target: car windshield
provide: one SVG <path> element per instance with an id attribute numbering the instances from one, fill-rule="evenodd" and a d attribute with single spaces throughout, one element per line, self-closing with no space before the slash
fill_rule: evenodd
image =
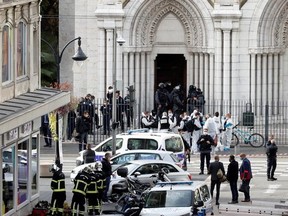
<path id="1" fill-rule="evenodd" d="M 180 137 L 172 137 L 170 138 L 165 140 L 165 147 L 166 151 L 171 151 L 175 153 L 176 152 L 182 152 L 184 151 L 183 144 L 183 143 Z"/>
<path id="2" fill-rule="evenodd" d="M 123 164 L 116 169 L 115 171 L 117 171 L 118 168 L 123 167 L 127 167 L 128 171 L 128 174 L 132 172 L 138 165 L 133 163 L 128 163 L 130 162 Z"/>
<path id="3" fill-rule="evenodd" d="M 171 152 L 170 156 L 174 162 L 179 162 L 179 159 L 172 153 Z"/>
<path id="4" fill-rule="evenodd" d="M 183 190 L 170 190 L 166 191 L 151 191 L 148 196 L 145 206 L 145 208 L 155 208 L 174 207 L 191 207 L 193 202 L 192 203 L 193 192 L 190 190 L 185 191 Z"/>

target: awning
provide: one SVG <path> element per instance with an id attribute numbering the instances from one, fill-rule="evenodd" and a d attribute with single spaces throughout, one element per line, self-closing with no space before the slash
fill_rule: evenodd
<path id="1" fill-rule="evenodd" d="M 18 96 L 12 99 L 6 101 L 0 104 L 0 134 L 2 134 L 30 121 L 31 121 L 39 117 L 69 103 L 70 101 L 70 92 L 57 90 L 50 88 L 41 88 L 43 89 L 38 89 L 32 92 L 25 93 Z"/>

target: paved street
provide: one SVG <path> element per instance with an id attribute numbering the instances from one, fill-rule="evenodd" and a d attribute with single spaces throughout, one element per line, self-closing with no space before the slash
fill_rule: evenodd
<path id="1" fill-rule="evenodd" d="M 288 206 L 288 188 L 287 184 L 288 176 L 288 159 L 287 161 L 288 146 L 280 146 L 279 149 L 278 164 L 275 175 L 275 177 L 279 180 L 270 182 L 266 181 L 266 163 L 265 148 L 260 148 L 256 149 L 248 146 L 244 146 L 236 149 L 237 156 L 240 152 L 245 152 L 251 161 L 253 174 L 254 177 L 251 182 L 251 195 L 252 203 L 240 203 L 236 205 L 229 205 L 227 204 L 231 197 L 230 189 L 228 183 L 223 183 L 221 187 L 220 202 L 219 212 L 215 210 L 215 215 L 241 215 L 256 215 L 260 214 L 279 215 L 283 212 L 288 210 L 288 209 L 280 209 Z M 72 197 L 71 191 L 73 186 L 69 178 L 70 172 L 75 166 L 75 158 L 79 155 L 77 154 L 78 144 L 64 143 L 63 146 L 64 157 L 63 170 L 66 176 L 67 200 L 70 204 Z M 210 180 L 208 175 L 198 175 L 199 171 L 199 161 L 200 163 L 199 155 L 192 155 L 191 161 L 188 165 L 188 170 L 192 175 L 194 180 L 202 180 L 207 181 L 208 185 L 209 185 Z M 51 178 L 40 178 L 40 200 L 46 200 L 50 201 L 51 197 L 51 192 L 49 187 Z M 49 162 L 53 163 L 54 157 L 54 148 L 48 148 L 41 147 L 41 152 L 40 163 L 45 163 Z M 226 170 L 227 170 L 228 160 L 230 152 L 219 152 L 220 159 L 224 164 Z M 243 199 L 243 194 L 239 193 L 239 200 Z M 234 149 L 232 149 L 230 153 L 234 153 Z M 235 158 L 240 161 L 239 156 Z"/>

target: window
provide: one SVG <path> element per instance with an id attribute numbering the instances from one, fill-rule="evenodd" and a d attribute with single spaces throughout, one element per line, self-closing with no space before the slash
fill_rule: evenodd
<path id="1" fill-rule="evenodd" d="M 95 151 L 98 152 L 103 152 L 112 151 L 112 145 L 113 141 L 111 138 L 110 140 L 98 147 L 97 147 Z M 116 139 L 116 150 L 122 149 L 121 148 L 123 143 L 123 139 L 118 139 L 120 138 Z"/>
<path id="2" fill-rule="evenodd" d="M 168 164 L 161 164 L 161 171 L 164 167 L 164 169 L 168 169 L 170 174 L 171 171 L 172 172 L 178 172 L 178 170 L 174 167 Z"/>
<path id="3" fill-rule="evenodd" d="M 193 197 L 192 191 L 187 190 L 187 191 L 182 190 L 176 191 L 178 190 L 170 190 L 168 191 L 153 191 L 149 193 L 146 203 L 145 208 L 155 208 L 174 207 L 188 207 L 192 206 L 192 195 Z"/>
<path id="4" fill-rule="evenodd" d="M 200 187 L 200 192 L 203 202 L 207 202 L 210 198 L 210 193 L 208 188 L 207 185 L 203 185 L 205 186 Z"/>
<path id="5" fill-rule="evenodd" d="M 17 78 L 26 74 L 27 56 L 27 29 L 26 24 L 25 24 L 22 22 L 20 22 L 18 26 L 17 35 Z"/>
<path id="6" fill-rule="evenodd" d="M 29 154 L 27 154 L 27 149 L 29 145 L 29 141 L 27 140 L 24 141 L 18 144 L 18 187 L 19 185 L 18 192 L 18 204 L 20 204 L 27 200 L 28 196 L 28 178 L 29 160 L 28 161 Z M 37 168 L 37 164 L 36 164 L 33 166 L 33 162 L 32 165 L 34 168 L 34 171 L 32 168 L 32 171 L 36 177 Z M 21 153 L 22 151 L 22 155 Z"/>
<path id="7" fill-rule="evenodd" d="M 12 209 L 13 209 L 14 199 L 14 183 L 15 185 L 14 176 L 14 172 L 16 164 L 15 163 L 15 146 L 14 146 L 6 148 L 2 152 L 2 164 L 3 176 L 2 193 L 3 199 L 3 203 L 5 206 L 5 213 L 6 213 Z"/>
<path id="8" fill-rule="evenodd" d="M 118 157 L 113 160 L 113 164 L 121 164 L 125 163 L 129 161 L 131 161 L 135 159 L 135 154 L 124 154 L 126 155 L 122 155 Z"/>
<path id="9" fill-rule="evenodd" d="M 183 142 L 182 142 L 181 138 L 177 137 L 171 137 L 173 138 L 166 139 L 165 142 L 165 147 L 166 151 L 171 151 L 175 153 L 176 152 L 183 152 L 184 150 L 183 146 Z"/>
<path id="10" fill-rule="evenodd" d="M 152 139 L 129 139 L 128 142 L 128 146 L 126 147 L 130 150 L 146 149 L 149 150 L 156 150 L 158 149 L 158 145 L 157 141 L 156 141 Z"/>
<path id="11" fill-rule="evenodd" d="M 157 164 L 146 164 L 141 166 L 133 173 L 138 172 L 142 175 L 147 174 L 154 174 L 158 172 L 159 170 L 159 168 Z"/>
<path id="12" fill-rule="evenodd" d="M 161 160 L 160 156 L 158 154 L 148 153 L 139 153 L 138 156 L 138 158 L 136 159 L 141 160 Z"/>
<path id="13" fill-rule="evenodd" d="M 11 28 L 7 25 L 5 25 L 3 29 L 2 36 L 2 82 L 6 82 L 10 80 L 12 80 L 12 68 L 11 64 L 12 60 L 12 46 L 11 44 L 13 40 L 12 39 Z"/>

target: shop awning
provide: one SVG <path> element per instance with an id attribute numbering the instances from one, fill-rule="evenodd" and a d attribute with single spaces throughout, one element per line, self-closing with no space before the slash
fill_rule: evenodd
<path id="1" fill-rule="evenodd" d="M 7 101 L 0 103 L 0 134 L 7 132 L 20 125 L 33 120 L 60 107 L 65 105 L 70 102 L 70 92 L 57 90 L 50 88 L 41 88 L 43 89 L 38 89 L 32 92 L 25 93 Z"/>

